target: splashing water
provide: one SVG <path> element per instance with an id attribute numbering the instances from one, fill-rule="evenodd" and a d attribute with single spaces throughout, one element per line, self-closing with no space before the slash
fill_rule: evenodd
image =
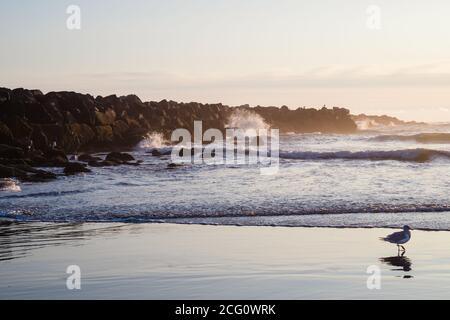
<path id="1" fill-rule="evenodd" d="M 0 179 L 0 191 L 19 192 L 21 191 L 21 189 L 19 185 L 14 180 L 6 178 L 7 179 Z"/>
<path id="2" fill-rule="evenodd" d="M 355 122 L 357 126 L 358 130 L 368 130 L 374 127 L 378 126 L 378 124 L 376 121 L 372 120 L 358 120 L 360 121 L 355 121 Z"/>
<path id="3" fill-rule="evenodd" d="M 252 129 L 269 129 L 270 126 L 266 123 L 262 117 L 256 113 L 241 109 L 239 109 L 234 111 L 231 115 L 228 120 L 227 127 L 243 129 L 245 130 Z"/>
<path id="4" fill-rule="evenodd" d="M 148 133 L 140 143 L 139 146 L 141 148 L 161 148 L 167 146 L 167 142 L 162 133 L 154 132 L 150 133 Z"/>

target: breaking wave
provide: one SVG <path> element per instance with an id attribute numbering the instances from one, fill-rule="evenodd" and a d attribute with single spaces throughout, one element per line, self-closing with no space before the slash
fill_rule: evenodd
<path id="1" fill-rule="evenodd" d="M 336 160 L 340 159 L 347 160 L 391 160 L 402 161 L 423 162 L 427 162 L 439 158 L 450 159 L 450 152 L 438 150 L 426 149 L 406 149 L 402 150 L 380 151 L 368 151 L 352 152 L 348 151 L 326 152 L 280 152 L 280 158 L 285 159 L 312 160 Z"/>
<path id="2" fill-rule="evenodd" d="M 0 191 L 19 192 L 21 191 L 21 189 L 17 182 L 12 179 L 7 178 L 5 179 L 0 179 Z"/>
<path id="3" fill-rule="evenodd" d="M 243 129 L 244 130 L 255 129 L 268 129 L 269 126 L 260 115 L 253 112 L 248 111 L 244 109 L 236 109 L 230 116 L 228 120 L 227 127 Z"/>
<path id="4" fill-rule="evenodd" d="M 147 134 L 140 143 L 138 147 L 146 149 L 149 148 L 161 148 L 167 146 L 168 144 L 162 133 L 154 132 Z"/>
<path id="5" fill-rule="evenodd" d="M 450 143 L 450 133 L 419 133 L 421 134 L 409 135 L 382 135 L 369 139 L 372 141 L 384 142 L 389 141 L 411 141 L 419 143 Z"/>

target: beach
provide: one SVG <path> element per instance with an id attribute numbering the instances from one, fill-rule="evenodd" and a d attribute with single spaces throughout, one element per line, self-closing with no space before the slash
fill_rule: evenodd
<path id="1" fill-rule="evenodd" d="M 407 252 L 398 258 L 396 246 L 378 240 L 394 230 L 383 228 L 321 228 L 246 226 L 224 226 L 144 223 L 140 224 L 106 223 L 64 223 L 14 222 L 0 225 L 0 299 L 231 299 L 439 299 L 450 298 L 450 258 L 447 245 L 450 235 L 448 231 L 412 231 L 412 239 L 406 246 Z M 66 285 L 68 266 L 78 266 L 81 272 L 81 290 L 69 290 Z M 380 271 L 380 288 L 368 289 L 367 280 L 372 275 L 367 269 Z"/>

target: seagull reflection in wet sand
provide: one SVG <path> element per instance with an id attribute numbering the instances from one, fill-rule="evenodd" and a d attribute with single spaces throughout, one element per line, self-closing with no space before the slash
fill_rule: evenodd
<path id="1" fill-rule="evenodd" d="M 396 256 L 388 257 L 383 257 L 379 259 L 381 262 L 394 267 L 399 267 L 401 268 L 390 269 L 393 271 L 403 271 L 408 272 L 412 270 L 412 263 L 410 259 L 408 257 L 404 256 L 404 252 L 402 252 L 402 253 Z M 403 278 L 411 278 L 414 276 L 410 275 L 404 275 Z"/>

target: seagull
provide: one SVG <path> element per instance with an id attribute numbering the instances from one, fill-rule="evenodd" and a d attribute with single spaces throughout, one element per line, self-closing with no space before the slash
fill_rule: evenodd
<path id="1" fill-rule="evenodd" d="M 399 250 L 399 252 L 401 247 L 404 253 L 406 250 L 403 245 L 404 244 L 409 241 L 411 237 L 411 233 L 410 230 L 412 230 L 408 225 L 404 225 L 406 226 L 403 226 L 403 231 L 397 232 L 395 232 L 385 237 L 380 238 L 380 240 L 388 242 L 397 244 Z"/>

